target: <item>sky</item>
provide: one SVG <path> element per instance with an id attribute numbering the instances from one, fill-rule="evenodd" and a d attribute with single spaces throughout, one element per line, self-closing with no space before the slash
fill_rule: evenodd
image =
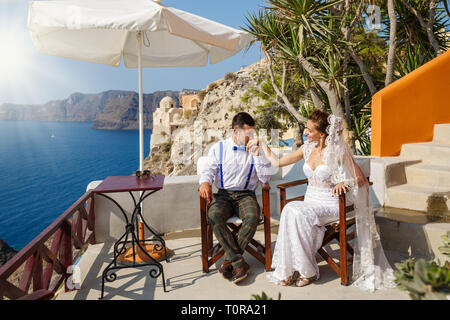
<path id="1" fill-rule="evenodd" d="M 89 93 L 97 93 L 108 90 L 125 90 L 138 91 L 138 73 L 136 69 L 126 69 L 122 63 L 118 68 L 99 64 L 40 54 L 34 46 L 26 26 L 29 1 L 19 0 L 0 0 L 0 105 L 4 103 L 29 104 L 40 104 L 53 100 L 65 99 L 74 92 Z M 143 85 L 144 93 L 150 93 L 160 90 L 203 89 L 210 83 L 221 78 L 228 72 L 238 71 L 241 67 L 249 65 L 257 61 L 262 57 L 256 45 L 247 52 L 243 50 L 231 58 L 213 65 L 208 65 L 204 67 L 174 68 L 146 68 L 143 72 Z M 208 0 L 162 0 L 163 4 L 193 13 L 238 29 L 245 24 L 245 16 L 250 12 L 254 12 L 264 5 L 265 0 L 228 0 L 224 1 Z"/>

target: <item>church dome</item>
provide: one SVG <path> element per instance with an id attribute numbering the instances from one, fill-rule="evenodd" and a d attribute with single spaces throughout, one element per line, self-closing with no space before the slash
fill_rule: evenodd
<path id="1" fill-rule="evenodd" d="M 176 101 L 172 98 L 168 96 L 165 96 L 160 102 L 160 107 L 164 107 L 175 108 L 176 106 Z"/>

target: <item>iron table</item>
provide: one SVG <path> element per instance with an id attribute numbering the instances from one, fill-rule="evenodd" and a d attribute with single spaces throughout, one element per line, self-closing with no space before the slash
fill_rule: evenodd
<path id="1" fill-rule="evenodd" d="M 165 279 L 162 264 L 144 249 L 146 242 L 158 242 L 153 249 L 164 253 L 165 262 L 169 262 L 165 241 L 148 225 L 143 217 L 141 210 L 141 204 L 147 197 L 163 188 L 164 179 L 165 175 L 145 175 L 140 177 L 134 176 L 109 176 L 99 185 L 92 192 L 110 200 L 119 208 L 124 217 L 126 224 L 124 234 L 114 243 L 113 259 L 104 270 L 102 274 L 102 283 L 101 300 L 103 297 L 105 280 L 109 282 L 115 281 L 117 277 L 115 270 L 134 267 L 153 266 L 157 269 L 151 269 L 149 273 L 151 277 L 156 278 L 161 275 L 163 284 L 164 292 L 166 292 Z M 134 208 L 130 220 L 128 218 L 123 208 L 117 201 L 106 194 L 109 193 L 117 193 L 119 192 L 127 192 L 130 194 L 134 204 Z M 139 233 L 138 218 L 140 218 L 144 226 L 153 234 L 153 238 L 149 239 L 139 239 Z M 131 252 L 132 260 L 128 263 L 123 262 L 119 266 L 117 262 L 122 262 L 121 258 L 126 254 L 127 250 Z M 132 191 L 141 191 L 139 199 L 137 201 Z M 137 262 L 136 257 L 140 255 L 144 255 L 146 259 L 139 259 L 148 261 Z M 128 244 L 132 245 L 127 247 Z"/>

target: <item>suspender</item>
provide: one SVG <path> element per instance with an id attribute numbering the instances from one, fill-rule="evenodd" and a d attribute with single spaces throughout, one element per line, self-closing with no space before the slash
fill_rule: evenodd
<path id="1" fill-rule="evenodd" d="M 220 165 L 219 163 L 220 169 L 221 183 L 221 187 L 224 188 L 223 183 L 223 172 L 222 167 L 223 151 L 223 144 L 221 140 L 220 143 Z"/>
<path id="2" fill-rule="evenodd" d="M 252 161 L 248 177 L 247 178 L 247 179 L 244 189 L 247 189 L 247 187 L 249 183 L 253 168 L 254 164 L 253 162 L 253 158 L 252 157 Z"/>
<path id="3" fill-rule="evenodd" d="M 223 184 L 223 170 L 222 166 L 223 154 L 223 143 L 224 142 L 220 141 L 220 161 L 219 165 L 220 169 L 221 185 L 222 189 L 224 187 Z M 244 189 L 247 189 L 250 179 L 254 165 L 254 160 L 252 156 L 252 162 L 250 168 L 250 169 L 246 182 Z"/>

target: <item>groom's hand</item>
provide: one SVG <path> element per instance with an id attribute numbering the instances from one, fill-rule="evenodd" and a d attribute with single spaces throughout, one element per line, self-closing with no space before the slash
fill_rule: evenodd
<path id="1" fill-rule="evenodd" d="M 209 204 L 213 198 L 212 188 L 208 182 L 203 182 L 200 187 L 199 189 L 200 195 L 200 197 L 208 201 Z"/>

